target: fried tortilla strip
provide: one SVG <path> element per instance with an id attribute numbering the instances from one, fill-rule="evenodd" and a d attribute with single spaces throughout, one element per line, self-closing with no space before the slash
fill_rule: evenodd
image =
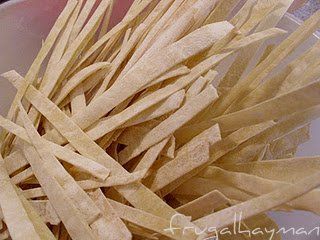
<path id="1" fill-rule="evenodd" d="M 146 90 L 150 87 L 154 86 L 155 85 L 163 82 L 168 79 L 181 76 L 186 74 L 190 73 L 190 69 L 187 67 L 183 65 L 179 66 L 179 65 L 169 71 L 165 73 L 161 76 L 147 85 L 145 86 Z"/>
<path id="2" fill-rule="evenodd" d="M 77 73 L 71 78 L 66 83 L 58 94 L 56 94 L 55 99 L 53 100 L 58 106 L 68 95 L 68 94 L 89 77 L 92 74 L 98 71 L 103 69 L 107 69 L 110 67 L 110 63 L 106 62 L 99 62 L 101 63 L 96 63 L 89 66 L 83 69 Z"/>
<path id="3" fill-rule="evenodd" d="M 79 34 L 89 16 L 89 15 L 92 10 L 95 3 L 95 0 L 87 0 L 82 7 L 81 11 L 73 26 L 72 31 L 70 35 L 69 42 L 69 46 L 74 41 Z M 80 1 L 80 2 L 82 6 L 83 0 Z"/>
<path id="4" fill-rule="evenodd" d="M 187 231 L 183 233 L 181 229 L 174 232 L 174 235 L 168 228 L 173 225 L 169 221 L 138 209 L 133 208 L 122 204 L 112 200 L 108 198 L 108 200 L 111 205 L 115 210 L 120 218 L 124 220 L 128 221 L 142 227 L 159 233 L 170 238 L 179 240 L 192 239 L 198 239 L 194 231 Z M 177 225 L 173 226 L 177 228 Z"/>
<path id="5" fill-rule="evenodd" d="M 277 159 L 284 158 L 293 157 L 294 153 L 291 153 L 293 149 L 297 149 L 299 145 L 304 143 L 310 140 L 310 124 L 307 125 L 302 127 L 296 130 L 295 130 L 288 134 L 283 137 L 273 141 L 269 144 L 265 146 L 267 146 L 265 153 L 263 157 L 265 159 Z"/>
<path id="6" fill-rule="evenodd" d="M 159 117 L 169 113 L 173 112 L 179 108 L 184 100 L 185 92 L 184 90 L 180 90 L 163 101 L 158 104 L 154 105 L 154 106 L 149 108 L 133 118 L 126 122 L 122 127 L 128 127 L 130 126 L 139 124 Z M 89 131 L 86 133 L 90 135 Z"/>
<path id="7" fill-rule="evenodd" d="M 205 22 L 205 24 L 208 24 L 216 22 L 222 21 L 227 18 L 229 14 L 239 2 L 239 0 L 228 0 L 224 1 L 219 1 L 216 7 L 215 8 L 207 18 Z"/>
<path id="8" fill-rule="evenodd" d="M 189 121 L 200 112 L 206 108 L 206 107 L 214 102 L 217 96 L 216 90 L 212 86 L 208 86 L 205 90 L 188 102 L 173 114 L 166 119 L 148 133 L 147 133 L 139 144 L 135 145 L 127 146 L 124 150 L 120 152 L 119 157 L 119 162 L 124 163 L 137 156 L 144 151 L 153 145 L 161 141 L 167 137 Z"/>
<path id="9" fill-rule="evenodd" d="M 112 78 L 113 77 L 123 61 L 128 57 L 128 55 L 136 45 L 146 30 L 147 26 L 143 23 L 136 28 L 136 29 L 126 44 L 122 44 L 121 50 L 112 63 L 112 65 L 110 71 L 106 76 L 103 81 L 96 93 L 93 99 L 93 101 L 101 95 L 102 95 L 107 88 Z"/>
<path id="10" fill-rule="evenodd" d="M 176 144 L 175 137 L 173 136 L 171 136 L 168 142 L 165 146 L 161 152 L 161 156 L 167 157 L 173 159 L 175 156 Z"/>
<path id="11" fill-rule="evenodd" d="M 68 42 L 74 25 L 77 19 L 82 5 L 82 1 L 78 1 L 77 5 L 69 19 L 62 33 L 57 41 L 56 45 L 52 52 L 50 57 L 44 74 L 41 80 L 41 81 L 40 85 L 44 85 L 48 84 L 49 79 L 48 76 L 52 75 L 52 72 L 56 69 L 57 65 L 63 56 L 65 52 L 65 51 L 69 46 Z"/>
<path id="12" fill-rule="evenodd" d="M 131 106 L 126 109 L 130 113 L 135 113 L 141 109 L 143 110 L 165 99 L 172 94 L 180 90 L 191 83 L 201 75 L 209 70 L 232 53 L 226 53 L 224 54 L 215 55 L 206 59 L 191 70 L 190 74 L 189 74 L 176 81 L 174 84 L 167 86 L 147 96 Z M 46 134 L 47 139 L 55 139 L 55 140 L 59 139 L 59 143 L 65 142 L 61 138 L 59 134 L 52 132 L 50 134 Z M 76 117 L 72 119 L 78 124 Z M 100 137 L 105 135 L 104 131 Z"/>
<path id="13" fill-rule="evenodd" d="M 66 51 L 62 58 L 57 65 L 52 74 L 48 74 L 49 81 L 40 86 L 40 91 L 46 96 L 50 96 L 56 85 L 60 83 L 62 79 L 66 76 L 68 72 L 72 67 L 79 55 L 86 45 L 94 35 L 96 30 L 99 26 L 100 21 L 105 11 L 110 4 L 110 0 L 103 0 L 99 5 L 80 33 L 70 46 Z"/>
<path id="14" fill-rule="evenodd" d="M 214 190 L 192 201 L 177 208 L 176 209 L 178 212 L 183 214 L 187 216 L 191 216 L 193 221 L 200 218 L 212 213 L 213 212 L 217 209 L 230 204 L 230 201 L 220 192 L 216 190 Z"/>
<path id="15" fill-rule="evenodd" d="M 55 239 L 54 237 L 44 224 L 35 223 L 33 217 L 30 216 L 31 212 L 26 209 L 17 192 L 18 191 L 15 187 L 11 182 L 8 174 L 6 170 L 4 165 L 4 161 L 0 155 L 0 181 L 1 185 L 0 204 L 3 216 L 9 231 L 12 238 L 17 239 L 48 239 L 52 240 Z"/>
<path id="16" fill-rule="evenodd" d="M 41 217 L 42 219 L 45 223 L 49 223 L 52 225 L 58 225 L 61 221 L 55 211 L 53 207 L 48 200 L 34 200 L 30 201 L 31 206 L 33 206 Z"/>
<path id="17" fill-rule="evenodd" d="M 229 69 L 227 74 L 226 74 L 221 82 L 220 87 L 230 90 L 231 86 L 232 88 L 240 78 L 247 68 L 251 61 L 252 62 L 255 57 L 257 51 L 261 46 L 260 42 L 254 45 L 241 50 L 238 56 L 232 65 Z M 270 13 L 264 20 L 262 20 L 255 30 L 256 32 L 265 30 L 273 27 L 277 25 L 280 20 L 287 11 L 291 4 L 292 4 L 293 0 L 280 0 L 275 10 Z M 220 89 L 217 90 L 220 92 Z"/>
<path id="18" fill-rule="evenodd" d="M 285 159 L 281 159 L 272 161 L 267 161 L 247 163 L 231 164 L 223 164 L 219 166 L 225 169 L 231 171 L 247 173 L 271 180 L 282 181 L 293 183 L 298 179 L 302 178 L 308 174 L 312 174 L 320 170 L 319 164 L 320 160 L 319 156 L 312 157 L 301 157 Z M 284 167 L 287 168 L 285 172 L 283 171 Z"/>
<path id="19" fill-rule="evenodd" d="M 167 138 L 152 147 L 146 151 L 146 152 L 135 168 L 134 171 L 138 171 L 143 169 L 147 169 L 149 170 L 153 164 L 157 159 L 161 152 L 169 141 L 170 138 Z"/>
<path id="20" fill-rule="evenodd" d="M 154 176 L 152 176 L 148 179 L 146 179 L 146 183 L 148 183 L 153 191 L 157 191 L 161 190 L 161 194 L 164 196 L 171 192 L 181 184 L 190 178 L 198 173 L 199 169 L 204 165 L 209 162 L 210 156 L 206 155 L 211 153 L 209 153 L 207 148 L 217 142 L 221 139 L 220 132 L 217 125 L 202 133 L 191 141 L 178 150 L 176 156 L 173 160 L 168 162 L 158 169 Z M 193 156 L 194 153 L 196 161 L 190 161 L 190 156 Z"/>
<path id="21" fill-rule="evenodd" d="M 132 68 L 132 67 L 141 57 L 150 46 L 156 37 L 167 22 L 169 21 L 173 14 L 181 4 L 184 0 L 178 0 L 174 1 L 170 0 L 171 1 L 160 1 L 158 5 L 155 7 L 154 12 L 159 14 L 163 12 L 163 14 L 158 21 L 156 21 L 141 43 L 138 47 L 134 52 L 132 56 L 128 62 L 119 76 L 120 77 L 122 77 L 128 70 Z M 169 9 L 166 11 L 167 7 Z M 152 15 L 150 18 L 153 17 Z"/>
<path id="22" fill-rule="evenodd" d="M 113 108 L 129 97 L 158 76 L 173 66 L 202 51 L 209 47 L 217 40 L 224 36 L 233 26 L 226 22 L 220 22 L 222 23 L 213 24 L 203 27 L 193 32 L 175 43 L 160 51 L 162 54 L 155 54 L 150 57 L 142 59 L 120 81 L 115 84 L 97 99 L 89 104 L 86 109 L 73 117 L 74 121 L 82 128 L 86 128 Z M 119 97 L 119 91 L 122 93 Z M 195 43 L 194 39 L 198 39 Z M 118 96 L 114 96 L 115 93 Z M 133 87 L 133 82 L 135 83 Z"/>
<path id="23" fill-rule="evenodd" d="M 114 238 L 115 240 L 120 239 L 132 239 L 132 237 L 131 233 L 126 226 L 121 220 L 118 216 L 116 212 L 113 208 L 100 189 L 99 189 L 94 192 L 90 194 L 91 197 L 103 212 L 103 214 L 107 220 L 108 220 L 106 225 L 105 226 L 105 230 L 108 231 L 114 232 Z"/>
<path id="24" fill-rule="evenodd" d="M 113 108 L 129 97 L 136 93 L 144 86 L 169 69 L 196 54 L 206 49 L 219 39 L 229 32 L 232 27 L 232 25 L 227 22 L 222 22 L 220 23 L 208 25 L 197 30 L 176 42 L 163 49 L 159 50 L 159 54 L 153 54 L 152 56 L 141 59 L 125 76 L 113 85 L 104 93 L 98 98 L 92 102 L 80 113 L 74 116 L 75 122 L 82 128 L 86 128 Z M 121 92 L 121 96 L 119 96 L 119 92 Z"/>

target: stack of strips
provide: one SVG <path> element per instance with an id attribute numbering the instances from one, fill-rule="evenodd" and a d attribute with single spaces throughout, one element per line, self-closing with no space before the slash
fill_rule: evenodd
<path id="1" fill-rule="evenodd" d="M 205 239 L 218 233 L 211 228 L 223 229 L 233 224 L 235 215 L 242 213 L 242 228 L 249 230 L 257 228 L 277 229 L 277 225 L 264 213 L 269 210 L 288 211 L 296 209 L 310 211 L 319 215 L 320 156 L 294 158 L 298 145 L 308 140 L 310 122 L 320 116 L 320 41 L 292 60 L 286 61 L 296 49 L 318 29 L 320 21 L 320 12 L 315 13 L 292 34 L 275 27 L 294 0 L 249 0 L 242 4 L 237 0 L 135 0 L 123 20 L 112 28 L 108 28 L 114 0 L 69 0 L 57 20 L 26 75 L 22 76 L 14 70 L 1 74 L 16 87 L 17 92 L 7 116 L 0 117 L 1 135 L 0 182 L 0 239 L 27 240 L 45 239 L 78 240 L 181 239 L 186 240 Z M 231 237 L 223 234 L 219 239 L 249 239 L 241 233 Z M 275 39 L 280 39 L 279 44 L 266 44 Z M 270 235 L 260 235 L 258 239 L 269 239 Z"/>

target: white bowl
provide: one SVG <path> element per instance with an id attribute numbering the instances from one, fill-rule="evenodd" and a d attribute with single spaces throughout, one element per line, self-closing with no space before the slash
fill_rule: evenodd
<path id="1" fill-rule="evenodd" d="M 0 73 L 13 69 L 17 70 L 20 74 L 24 75 L 31 64 L 41 45 L 42 40 L 45 38 L 58 15 L 65 4 L 66 0 L 30 0 L 26 1 L 16 0 L 12 0 L 0 6 Z M 290 227 L 311 229 L 320 224 L 320 217 L 304 212 L 299 211 L 291 213 L 270 213 L 280 226 Z M 320 121 L 315 121 L 312 125 L 312 139 L 307 143 L 302 145 L 299 149 L 298 155 L 303 156 L 320 155 L 320 150 L 319 146 L 320 140 Z M 14 88 L 4 79 L 0 78 L 0 112 L 3 116 L 7 112 L 15 93 Z M 300 22 L 291 15 L 287 14 L 282 20 L 279 26 L 287 31 L 292 32 L 299 26 Z M 308 240 L 315 240 L 320 238 L 320 236 L 294 236 L 287 234 L 283 239 Z M 297 54 L 309 46 L 317 40 L 317 36 L 312 36 L 300 49 Z"/>

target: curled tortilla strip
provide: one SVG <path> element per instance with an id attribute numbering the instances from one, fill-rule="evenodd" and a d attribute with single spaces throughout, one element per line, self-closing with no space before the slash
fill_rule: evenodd
<path id="1" fill-rule="evenodd" d="M 119 162 L 124 163 L 137 156 L 148 148 L 157 143 L 161 141 L 167 137 L 189 121 L 197 114 L 203 110 L 209 105 L 217 98 L 217 94 L 215 89 L 211 86 L 210 86 L 204 90 L 200 94 L 196 96 L 164 121 L 162 122 L 148 133 L 145 135 L 141 142 L 137 145 L 132 145 L 125 148 L 119 155 Z"/>

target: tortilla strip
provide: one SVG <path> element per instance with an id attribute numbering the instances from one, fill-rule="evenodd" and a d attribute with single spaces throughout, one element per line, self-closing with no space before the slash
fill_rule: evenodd
<path id="1" fill-rule="evenodd" d="M 137 156 L 148 148 L 164 139 L 174 132 L 190 120 L 197 114 L 203 110 L 217 98 L 217 94 L 215 89 L 211 86 L 210 86 L 204 90 L 200 94 L 196 96 L 173 114 L 166 119 L 148 133 L 147 133 L 139 144 L 126 147 L 119 155 L 119 160 L 122 164 Z"/>
<path id="2" fill-rule="evenodd" d="M 142 227 L 162 234 L 163 235 L 173 239 L 177 239 L 181 240 L 188 239 L 197 239 L 198 236 L 192 231 L 187 231 L 183 233 L 181 229 L 177 231 L 175 231 L 173 235 L 170 231 L 166 231 L 172 224 L 167 220 L 156 216 L 138 209 L 133 208 L 122 204 L 112 200 L 108 198 L 108 200 L 111 205 L 115 210 L 120 218 L 135 224 Z"/>
<path id="3" fill-rule="evenodd" d="M 242 38 L 238 40 L 232 41 L 222 50 L 227 51 L 229 51 L 239 49 L 241 49 L 249 45 L 249 43 L 254 42 L 256 43 L 260 41 L 261 42 L 265 40 L 270 39 L 276 37 L 278 37 L 287 33 L 287 31 L 277 28 L 271 28 L 260 32 L 254 33 L 246 37 Z"/>
<path id="4" fill-rule="evenodd" d="M 226 22 L 222 22 L 217 24 L 208 25 L 197 30 L 171 45 L 163 49 L 159 50 L 159 54 L 155 54 L 151 57 L 143 58 L 120 80 L 99 97 L 93 101 L 80 113 L 75 115 L 73 119 L 81 128 L 85 128 L 89 126 L 116 106 L 126 99 L 134 94 L 151 81 L 177 64 L 202 51 L 209 47 L 217 40 L 226 34 L 232 26 Z M 121 96 L 119 96 L 118 92 L 122 92 Z M 197 39 L 196 43 L 193 39 Z M 132 82 L 136 83 L 133 86 Z M 200 33 L 201 38 L 198 37 Z"/>
<path id="5" fill-rule="evenodd" d="M 133 48 L 134 48 L 141 37 L 146 30 L 147 26 L 143 23 L 142 22 L 137 28 L 132 35 L 126 44 L 122 44 L 122 47 L 119 53 L 116 57 L 112 63 L 111 69 L 110 71 L 104 79 L 102 83 L 96 93 L 93 99 L 93 101 L 101 95 L 102 95 L 104 91 L 106 91 L 109 84 L 112 78 L 113 77 L 123 61 L 124 61 Z"/>
<path id="6" fill-rule="evenodd" d="M 220 192 L 216 190 L 214 190 L 202 196 L 201 197 L 194 200 L 175 209 L 179 212 L 187 216 L 191 216 L 193 221 L 202 217 L 206 216 L 206 215 L 211 213 L 217 209 L 223 206 L 229 205 L 230 204 L 230 200 L 229 200 Z"/>
<path id="7" fill-rule="evenodd" d="M 190 69 L 187 67 L 183 65 L 181 66 L 178 65 L 169 71 L 165 73 L 161 76 L 144 87 L 147 88 L 148 90 L 148 88 L 160 83 L 161 83 L 168 79 L 181 76 L 186 74 L 190 73 Z"/>
<path id="8" fill-rule="evenodd" d="M 56 95 L 54 100 L 55 104 L 59 105 L 72 90 L 73 90 L 81 83 L 85 80 L 92 74 L 98 71 L 98 70 L 107 69 L 110 67 L 110 63 L 106 62 L 99 62 L 101 63 L 96 63 L 89 66 L 80 71 L 67 81 L 67 82 L 63 87 L 60 92 Z"/>
<path id="9" fill-rule="evenodd" d="M 44 74 L 41 80 L 40 86 L 43 85 L 41 86 L 48 84 L 49 79 L 48 78 L 56 68 L 58 64 L 66 50 L 69 46 L 68 42 L 71 35 L 72 29 L 77 19 L 82 5 L 82 1 L 78 1 L 77 5 L 69 19 L 68 22 L 65 27 L 57 42 L 55 47 L 52 52 L 49 60 Z"/>
<path id="10" fill-rule="evenodd" d="M 207 83 L 205 78 L 201 76 L 202 77 L 200 77 L 191 85 L 186 93 L 186 98 L 187 100 L 193 97 L 194 96 L 198 95 L 202 90 L 206 84 Z"/>
<path id="11" fill-rule="evenodd" d="M 127 228 L 126 226 L 121 220 L 118 216 L 116 212 L 113 208 L 100 189 L 99 189 L 94 192 L 90 194 L 91 197 L 94 201 L 99 207 L 102 210 L 103 214 L 107 220 L 107 224 L 105 226 L 105 231 L 110 231 L 114 233 L 113 238 L 109 238 L 112 239 L 116 240 L 123 239 L 132 239 L 132 237 L 131 233 Z"/>
<path id="12" fill-rule="evenodd" d="M 87 106 L 86 101 L 85 95 L 84 94 L 84 90 L 81 83 L 81 85 L 77 87 L 74 91 L 72 91 L 70 95 L 71 101 L 71 115 L 74 115 L 79 112 Z"/>
<path id="13" fill-rule="evenodd" d="M 50 223 L 52 225 L 58 225 L 61 221 L 59 218 L 50 202 L 47 200 L 33 200 L 29 202 L 36 210 L 38 213 L 46 223 Z"/>
<path id="14" fill-rule="evenodd" d="M 27 211 L 24 207 L 22 202 L 21 202 L 14 186 L 11 182 L 8 174 L 5 169 L 3 160 L 1 155 L 0 160 L 0 178 L 1 185 L 0 204 L 2 211 L 3 216 L 11 236 L 15 239 L 27 239 L 25 238 L 34 239 L 42 239 L 38 231 L 40 230 L 35 227 L 31 219 L 28 215 Z M 43 239 L 54 239 L 53 235 L 48 231 L 44 228 L 41 230 L 46 232 L 42 234 Z"/>
<path id="15" fill-rule="evenodd" d="M 239 0 L 228 0 L 226 1 L 219 1 L 216 7 L 215 8 L 207 18 L 205 22 L 205 24 L 208 24 L 221 21 L 227 18 L 229 13 L 233 10 L 236 5 L 238 4 Z"/>
<path id="16" fill-rule="evenodd" d="M 167 138 L 152 147 L 147 151 L 139 162 L 137 166 L 135 167 L 134 171 L 138 171 L 143 169 L 147 169 L 149 170 L 153 164 L 157 159 L 161 152 L 169 141 L 170 138 Z"/>
<path id="17" fill-rule="evenodd" d="M 159 103 L 149 108 L 127 121 L 122 125 L 120 124 L 128 118 L 123 118 L 124 113 L 120 113 L 101 122 L 94 128 L 88 131 L 87 133 L 91 138 L 95 139 L 99 138 L 102 133 L 108 132 L 116 129 L 120 125 L 122 127 L 128 127 L 142 123 L 156 118 L 171 112 L 178 109 L 182 103 L 184 96 L 184 90 L 180 90 L 166 99 Z M 110 131 L 110 124 L 114 124 L 113 125 Z M 121 121 L 118 120 L 121 119 Z"/>
<path id="18" fill-rule="evenodd" d="M 259 85 L 264 78 L 268 76 L 271 71 L 288 55 L 298 46 L 311 34 L 316 30 L 319 24 L 320 20 L 320 10 L 306 21 L 293 33 L 272 51 L 268 57 L 262 62 L 245 78 L 239 83 L 234 86 L 230 92 L 221 99 L 217 103 L 214 114 L 216 116 L 222 114 L 234 101 L 243 97 L 247 95 Z"/>
<path id="19" fill-rule="evenodd" d="M 61 60 L 57 66 L 52 73 L 47 77 L 51 79 L 48 84 L 40 86 L 40 91 L 46 96 L 50 96 L 56 84 L 60 83 L 63 78 L 66 77 L 67 72 L 68 72 L 76 60 L 80 53 L 84 48 L 88 42 L 93 36 L 95 32 L 106 9 L 110 4 L 109 0 L 102 0 L 94 13 L 75 40 L 74 40 L 72 44 L 66 51 Z"/>
<path id="20" fill-rule="evenodd" d="M 313 157 L 301 157 L 285 159 L 281 159 L 273 161 L 267 161 L 247 163 L 231 164 L 225 164 L 219 165 L 224 169 L 231 171 L 247 173 L 271 180 L 282 181 L 293 183 L 298 179 L 301 179 L 307 173 L 312 174 L 319 170 L 319 165 L 320 159 L 318 155 Z M 286 166 L 286 172 L 282 171 L 284 166 Z"/>
<path id="21" fill-rule="evenodd" d="M 89 15 L 92 10 L 95 3 L 95 0 L 87 0 L 86 2 L 85 0 L 84 6 L 83 6 L 79 15 L 74 25 L 73 26 L 71 34 L 70 33 L 69 44 L 71 44 L 76 39 L 84 25 L 86 20 L 88 19 Z M 82 5 L 83 1 L 78 2 Z"/>
<path id="22" fill-rule="evenodd" d="M 171 192 L 181 184 L 190 178 L 198 173 L 198 168 L 201 167 L 208 162 L 211 157 L 206 154 L 210 154 L 207 149 L 208 147 L 221 139 L 219 130 L 218 126 L 215 126 L 202 133 L 193 140 L 188 143 L 180 149 L 178 151 L 175 158 L 162 166 L 157 171 L 154 176 L 147 178 L 145 182 L 149 184 L 151 190 L 156 191 L 161 190 L 161 194 L 164 196 Z M 194 154 L 197 161 L 189 161 L 192 155 Z"/>
<path id="23" fill-rule="evenodd" d="M 197 126 L 190 125 L 184 128 L 180 129 L 180 131 L 187 131 L 191 128 L 197 128 L 198 132 L 205 129 L 209 126 L 211 126 L 216 123 L 218 123 L 220 127 L 222 132 L 234 131 L 240 128 L 270 120 L 275 120 L 287 116 L 296 112 L 302 109 L 306 109 L 320 104 L 319 91 L 320 86 L 320 82 L 314 82 L 303 87 L 285 94 L 281 95 L 265 101 L 254 106 L 236 112 L 221 116 L 211 120 L 206 121 L 196 124 Z"/>
<path id="24" fill-rule="evenodd" d="M 168 142 L 162 150 L 161 152 L 161 156 L 167 157 L 173 159 L 175 157 L 175 153 L 176 147 L 175 137 L 172 135 L 169 140 Z"/>
<path id="25" fill-rule="evenodd" d="M 29 146 L 24 148 L 24 152 L 37 178 L 44 189 L 51 203 L 55 209 L 60 218 L 68 230 L 68 232 L 72 238 L 81 239 L 98 239 L 93 234 L 88 224 L 84 219 L 82 215 L 79 210 L 75 207 L 69 198 L 68 198 L 63 189 L 43 165 L 39 155 L 33 147 Z"/>
<path id="26" fill-rule="evenodd" d="M 261 45 L 262 44 L 258 43 L 253 45 L 250 49 L 249 47 L 242 49 L 238 56 L 232 65 L 229 69 L 227 74 L 226 74 L 221 82 L 220 86 L 222 89 L 225 85 L 229 85 L 228 89 L 234 85 L 239 80 L 249 64 L 255 56 L 257 51 Z M 281 0 L 278 4 L 277 8 L 273 11 L 264 19 L 260 23 L 255 30 L 256 32 L 265 30 L 272 27 L 276 26 L 280 20 L 287 11 L 291 4 L 292 4 L 293 0 Z"/>
<path id="27" fill-rule="evenodd" d="M 155 13 L 159 13 L 163 12 L 163 15 L 154 25 L 147 34 L 141 43 L 135 51 L 130 59 L 119 76 L 120 77 L 121 77 L 131 69 L 134 64 L 138 61 L 147 49 L 151 44 L 155 37 L 164 25 L 169 19 L 176 10 L 181 4 L 183 0 L 178 0 L 174 1 L 170 0 L 172 1 L 160 1 L 159 3 L 154 10 Z M 169 8 L 165 13 L 164 12 L 166 8 Z M 149 17 L 152 18 L 153 16 Z"/>
<path id="28" fill-rule="evenodd" d="M 98 178 L 104 180 L 109 176 L 110 171 L 100 164 L 89 158 L 87 158 L 68 149 L 68 148 L 60 146 L 49 141 L 46 141 L 46 144 L 51 148 L 53 153 L 60 159 L 69 163 L 75 166 L 84 171 L 89 173 Z M 25 130 L 21 127 L 0 116 L 0 124 L 1 126 L 25 141 L 30 142 L 30 140 Z M 10 159 L 19 159 L 20 163 L 9 172 L 11 173 L 26 165 L 27 163 L 23 156 L 19 153 L 15 153 L 16 157 Z M 10 158 L 6 157 L 9 158 L 4 161 L 8 163 Z M 16 165 L 16 161 L 12 164 Z"/>

